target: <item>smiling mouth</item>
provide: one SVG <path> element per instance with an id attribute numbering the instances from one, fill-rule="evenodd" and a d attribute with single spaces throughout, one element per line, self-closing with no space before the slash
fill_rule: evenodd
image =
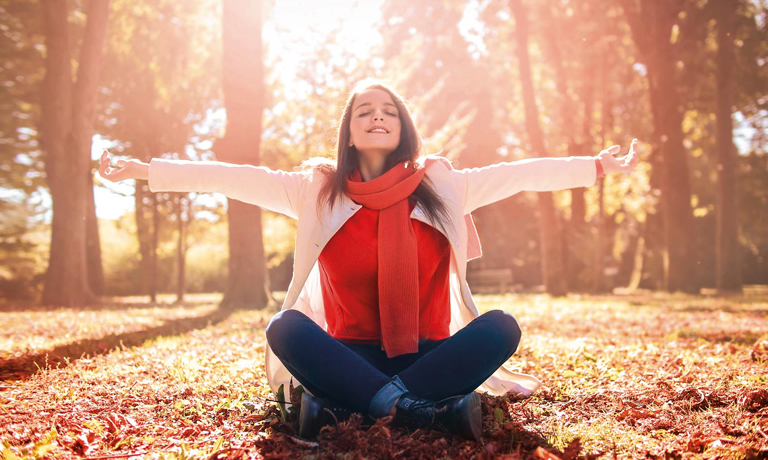
<path id="1" fill-rule="evenodd" d="M 390 132 L 383 128 L 374 128 L 366 132 L 371 133 L 387 134 Z"/>

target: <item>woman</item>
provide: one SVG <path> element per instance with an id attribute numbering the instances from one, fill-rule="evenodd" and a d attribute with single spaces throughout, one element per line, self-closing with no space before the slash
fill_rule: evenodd
<path id="1" fill-rule="evenodd" d="M 616 145 L 594 157 L 542 158 L 498 164 L 482 168 L 454 170 L 446 159 L 434 156 L 419 159 L 420 139 L 405 103 L 391 88 L 379 83 L 363 82 L 350 94 L 339 125 L 336 165 L 316 160 L 301 172 L 272 171 L 264 167 L 154 159 L 148 164 L 136 160 L 118 161 L 118 169 L 110 169 L 107 152 L 102 156 L 100 175 L 108 180 L 145 179 L 152 191 L 215 192 L 299 219 L 293 277 L 282 308 L 267 325 L 267 375 L 273 392 L 293 378 L 305 387 L 300 418 L 300 435 L 313 438 L 333 412 L 333 419 L 345 418 L 350 411 L 361 412 L 374 419 L 393 414 L 395 421 L 407 426 L 436 428 L 478 441 L 481 433 L 481 412 L 477 388 L 498 395 L 511 391 L 528 395 L 541 385 L 534 377 L 510 372 L 502 366 L 517 349 L 521 332 L 513 316 L 499 309 L 479 315 L 465 280 L 466 262 L 481 255 L 479 241 L 469 212 L 524 190 L 547 191 L 592 185 L 601 173 L 628 172 L 637 166 L 636 140 L 625 158 L 612 157 L 621 149 Z"/>

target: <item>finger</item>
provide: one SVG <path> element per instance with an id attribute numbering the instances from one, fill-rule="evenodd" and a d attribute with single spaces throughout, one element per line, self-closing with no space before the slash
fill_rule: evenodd
<path id="1" fill-rule="evenodd" d="M 99 166 L 99 174 L 102 178 L 106 178 L 108 176 L 107 169 L 107 163 L 102 159 Z"/>
<path id="2" fill-rule="evenodd" d="M 630 172 L 634 170 L 637 166 L 639 162 L 637 155 L 632 154 L 634 155 L 629 156 L 628 160 L 623 166 L 625 172 Z"/>
<path id="3" fill-rule="evenodd" d="M 116 162 L 118 168 L 124 168 L 126 164 L 126 161 L 122 159 L 121 159 Z"/>
<path id="4" fill-rule="evenodd" d="M 614 145 L 609 148 L 603 151 L 609 153 L 610 155 L 614 155 L 620 152 L 621 151 L 621 147 L 618 145 Z"/>

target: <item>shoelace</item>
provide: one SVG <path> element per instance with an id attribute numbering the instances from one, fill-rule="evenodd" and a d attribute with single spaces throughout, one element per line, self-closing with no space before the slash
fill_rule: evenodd
<path id="1" fill-rule="evenodd" d="M 423 419 L 425 419 L 421 422 L 428 425 L 433 423 L 434 421 L 435 406 L 434 403 L 428 400 L 411 400 L 405 404 L 406 409 L 409 409 L 410 412 L 416 416 Z"/>

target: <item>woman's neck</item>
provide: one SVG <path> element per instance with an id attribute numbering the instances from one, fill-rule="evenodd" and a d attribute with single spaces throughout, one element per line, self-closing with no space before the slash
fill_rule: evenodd
<path id="1" fill-rule="evenodd" d="M 378 155 L 372 156 L 367 156 L 359 155 L 359 168 L 362 179 L 365 182 L 378 178 L 384 173 L 384 169 L 386 158 L 387 157 Z"/>

